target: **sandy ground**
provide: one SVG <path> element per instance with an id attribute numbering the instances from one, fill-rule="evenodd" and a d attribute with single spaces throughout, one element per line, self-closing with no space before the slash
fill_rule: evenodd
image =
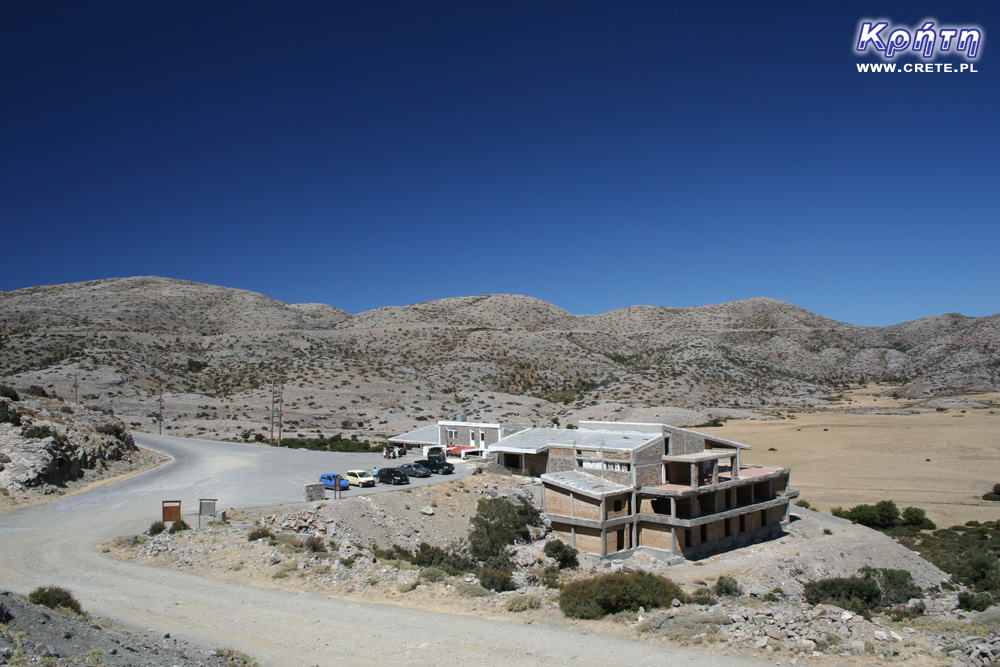
<path id="1" fill-rule="evenodd" d="M 785 418 L 769 421 L 734 420 L 711 432 L 752 446 L 745 462 L 791 467 L 791 483 L 814 508 L 827 513 L 832 506 L 849 507 L 891 498 L 899 507 L 914 506 L 925 508 L 929 517 L 941 527 L 1000 518 L 1000 503 L 984 501 L 980 497 L 1000 481 L 1000 408 L 950 408 L 945 411 L 917 405 L 910 399 L 901 400 L 876 395 L 885 388 L 874 387 L 845 393 L 845 401 L 828 410 L 809 413 L 789 413 Z M 911 409 L 915 414 L 853 414 L 832 411 L 858 408 Z M 983 394 L 966 397 L 984 403 L 997 403 L 1000 394 Z"/>

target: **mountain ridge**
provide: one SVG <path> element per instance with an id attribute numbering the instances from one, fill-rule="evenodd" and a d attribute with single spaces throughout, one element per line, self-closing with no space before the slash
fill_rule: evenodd
<path id="1" fill-rule="evenodd" d="M 496 420 L 506 417 L 535 421 L 579 413 L 593 415 L 597 405 L 775 410 L 784 406 L 816 404 L 845 384 L 877 380 L 897 383 L 899 395 L 915 397 L 1000 389 L 1000 315 L 972 318 L 956 314 L 935 315 L 886 327 L 867 327 L 838 321 L 776 299 L 761 297 L 695 307 L 632 306 L 594 315 L 575 315 L 541 299 L 515 294 L 471 295 L 349 313 L 326 304 L 288 304 L 251 291 L 153 276 L 145 276 L 35 287 L 0 293 L 0 374 L 14 381 L 48 377 L 63 393 L 69 377 L 93 378 L 98 386 L 85 395 L 118 412 L 128 392 L 134 394 L 128 410 L 148 419 L 151 396 L 162 386 L 167 392 L 232 400 L 244 396 L 246 408 L 261 402 L 271 377 L 296 377 L 300 392 L 315 404 L 299 422 L 323 425 L 363 422 L 414 424 L 424 418 L 464 412 Z"/>

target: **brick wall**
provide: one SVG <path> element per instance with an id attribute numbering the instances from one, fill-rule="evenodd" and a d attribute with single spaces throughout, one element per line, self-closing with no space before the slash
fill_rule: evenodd
<path id="1" fill-rule="evenodd" d="M 572 546 L 572 536 L 571 527 L 567 524 L 556 522 L 552 522 L 551 528 L 554 535 L 565 543 Z"/>
<path id="2" fill-rule="evenodd" d="M 661 483 L 661 466 L 659 462 L 647 465 L 636 465 L 635 471 L 636 477 L 636 482 L 638 486 L 659 486 Z"/>
<path id="3" fill-rule="evenodd" d="M 576 548 L 597 555 L 601 555 L 601 533 L 600 529 L 577 526 L 575 529 L 576 533 Z"/>
<path id="4" fill-rule="evenodd" d="M 555 456 L 551 450 L 548 457 L 545 472 L 562 472 L 576 469 L 576 464 L 573 457 L 559 456 Z"/>
<path id="5" fill-rule="evenodd" d="M 546 484 L 544 487 L 544 501 L 547 513 L 565 516 L 571 516 L 569 491 Z"/>
<path id="6" fill-rule="evenodd" d="M 672 550 L 674 546 L 673 538 L 669 527 L 656 524 L 639 523 L 639 546 L 646 546 L 659 549 L 668 550 Z"/>
<path id="7" fill-rule="evenodd" d="M 539 476 L 547 471 L 547 467 L 548 457 L 544 454 L 525 454 L 523 458 L 523 465 L 526 470 L 528 475 L 535 477 Z"/>
<path id="8" fill-rule="evenodd" d="M 601 521 L 600 514 L 600 500 L 591 498 L 577 494 L 574 494 L 574 517 L 597 521 Z"/>
<path id="9" fill-rule="evenodd" d="M 606 518 L 609 520 L 619 518 L 631 514 L 630 508 L 631 494 L 624 494 L 617 496 L 610 496 L 605 498 Z M 620 501 L 622 509 L 617 512 L 613 511 L 615 506 L 615 501 Z"/>
<path id="10" fill-rule="evenodd" d="M 704 451 L 704 437 L 694 433 L 673 432 L 671 436 L 671 455 L 678 455 L 701 452 Z"/>

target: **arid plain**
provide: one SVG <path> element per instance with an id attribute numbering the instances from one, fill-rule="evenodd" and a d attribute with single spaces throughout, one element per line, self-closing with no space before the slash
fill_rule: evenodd
<path id="1" fill-rule="evenodd" d="M 789 412 L 785 418 L 767 421 L 751 420 L 730 421 L 717 431 L 720 436 L 752 445 L 747 462 L 791 467 L 793 486 L 802 490 L 802 498 L 821 511 L 828 512 L 831 507 L 873 503 L 886 499 L 895 501 L 898 507 L 917 506 L 926 510 L 930 518 L 942 528 L 971 520 L 992 521 L 1000 517 L 1000 504 L 980 499 L 1000 478 L 1000 408 L 991 407 L 1000 401 L 1000 393 L 968 395 L 969 400 L 990 405 L 986 408 L 939 408 L 914 406 L 912 399 L 897 399 L 879 394 L 888 388 L 873 386 L 845 392 L 841 409 L 853 408 L 908 409 L 915 414 L 855 414 L 829 410 L 803 413 Z"/>

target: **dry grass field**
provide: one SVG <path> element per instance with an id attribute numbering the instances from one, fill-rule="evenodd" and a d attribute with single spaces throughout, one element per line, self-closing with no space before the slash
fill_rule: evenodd
<path id="1" fill-rule="evenodd" d="M 891 499 L 901 508 L 912 505 L 924 508 L 940 528 L 975 520 L 1000 520 L 1000 503 L 981 500 L 981 495 L 1000 482 L 1000 408 L 993 407 L 1000 401 L 1000 394 L 975 394 L 966 398 L 991 405 L 986 408 L 949 408 L 943 412 L 931 407 L 914 406 L 913 400 L 876 395 L 886 387 L 873 387 L 844 393 L 844 400 L 837 408 L 906 408 L 918 410 L 917 414 L 893 415 L 857 414 L 829 411 L 794 413 L 776 421 L 731 421 L 718 431 L 719 435 L 753 446 L 746 462 L 790 467 L 792 486 L 801 490 L 801 497 L 823 513 L 836 506 L 848 507 Z"/>

